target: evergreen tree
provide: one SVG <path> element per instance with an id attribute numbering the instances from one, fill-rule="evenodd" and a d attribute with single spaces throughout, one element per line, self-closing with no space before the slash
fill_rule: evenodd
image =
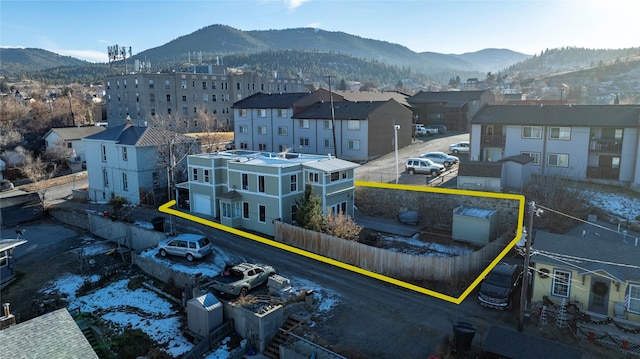
<path id="1" fill-rule="evenodd" d="M 322 230 L 323 218 L 320 197 L 313 195 L 311 184 L 307 184 L 301 201 L 297 203 L 298 208 L 296 212 L 296 219 L 299 225 L 303 228 L 319 232 Z"/>
<path id="2" fill-rule="evenodd" d="M 337 90 L 344 91 L 348 90 L 347 85 L 344 79 L 341 79 L 341 80 L 338 86 Z"/>

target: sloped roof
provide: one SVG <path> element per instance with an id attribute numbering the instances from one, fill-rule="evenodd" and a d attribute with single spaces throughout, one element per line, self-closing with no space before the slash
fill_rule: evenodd
<path id="1" fill-rule="evenodd" d="M 565 267 L 573 267 L 582 274 L 598 272 L 607 274 L 617 281 L 624 282 L 629 279 L 640 280 L 640 269 L 636 269 L 640 255 L 640 247 L 622 242 L 622 234 L 611 234 L 617 238 L 607 238 L 608 234 L 603 233 L 599 238 L 584 237 L 585 238 L 539 231 L 537 230 L 533 244 L 533 254 L 531 260 L 538 263 L 543 263 Z"/>
<path id="2" fill-rule="evenodd" d="M 170 141 L 177 143 L 187 143 L 197 141 L 195 138 L 158 128 L 152 127 L 137 126 L 130 123 L 127 123 L 122 125 L 107 129 L 101 132 L 85 138 L 89 140 L 112 141 L 118 144 L 135 146 L 139 147 L 165 145 Z"/>
<path id="3" fill-rule="evenodd" d="M 468 161 L 460 164 L 458 170 L 458 176 L 486 177 L 491 178 L 501 178 L 502 164 L 497 162 L 472 161 Z"/>
<path id="4" fill-rule="evenodd" d="M 55 358 L 86 359 L 99 358 L 84 335 L 67 310 L 63 308 L 6 328 L 0 331 L 0 341 L 3 345 L 2 352 L 14 359 L 46 359 Z"/>
<path id="5" fill-rule="evenodd" d="M 528 155 L 524 155 L 520 154 L 521 155 L 516 155 L 505 157 L 497 161 L 500 162 L 515 162 L 520 164 L 523 165 L 533 161 L 533 157 L 532 157 Z"/>
<path id="6" fill-rule="evenodd" d="M 453 91 L 431 92 L 425 92 L 421 91 L 415 94 L 414 96 L 407 98 L 408 103 L 414 106 L 427 103 L 444 103 L 451 107 L 459 107 L 472 100 L 479 100 L 484 92 L 489 90 L 476 90 L 472 91 Z"/>
<path id="7" fill-rule="evenodd" d="M 303 163 L 303 167 L 310 168 L 327 173 L 359 167 L 360 165 L 355 163 L 335 158 L 329 158 L 316 161 L 312 161 Z"/>
<path id="8" fill-rule="evenodd" d="M 370 112 L 371 112 L 389 101 L 372 101 L 370 102 L 334 102 L 333 106 L 335 119 L 342 120 L 356 119 L 363 120 L 367 118 Z M 331 104 L 327 102 L 317 102 L 294 115 L 293 119 L 331 119 Z"/>
<path id="9" fill-rule="evenodd" d="M 62 140 L 66 141 L 79 140 L 88 136 L 98 133 L 103 132 L 106 128 L 99 126 L 88 126 L 84 127 L 73 127 L 57 128 L 53 128 L 45 135 L 45 139 L 52 132 L 56 133 Z"/>
<path id="10" fill-rule="evenodd" d="M 551 125 L 568 126 L 620 127 L 636 127 L 640 114 L 640 106 L 632 105 L 534 105 L 489 105 L 480 109 L 473 117 L 471 121 L 472 124 L 495 124 L 534 125 L 547 126 Z"/>
<path id="11" fill-rule="evenodd" d="M 294 103 L 300 99 L 310 94 L 309 92 L 289 93 L 265 93 L 259 92 L 236 102 L 233 104 L 233 108 L 241 108 L 245 109 L 254 108 L 275 108 L 279 109 L 292 108 Z"/>
<path id="12" fill-rule="evenodd" d="M 342 96 L 343 96 L 346 101 L 355 102 L 382 101 L 388 101 L 389 99 L 393 99 L 399 103 L 403 104 L 404 106 L 411 107 L 407 101 L 410 96 L 397 91 L 336 91 L 334 92 Z"/>

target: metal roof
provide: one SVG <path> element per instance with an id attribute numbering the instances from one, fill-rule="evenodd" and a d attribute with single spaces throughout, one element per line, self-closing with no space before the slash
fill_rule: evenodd
<path id="1" fill-rule="evenodd" d="M 480 109 L 473 117 L 471 121 L 472 124 L 536 125 L 545 126 L 551 125 L 566 126 L 622 127 L 636 127 L 640 116 L 640 106 L 631 105 L 508 105 L 489 105 Z"/>
<path id="2" fill-rule="evenodd" d="M 370 112 L 381 106 L 389 101 L 396 101 L 394 100 L 390 100 L 386 101 L 356 102 L 334 102 L 333 105 L 335 119 L 342 120 L 356 119 L 361 120 L 367 119 Z M 293 119 L 332 119 L 331 108 L 331 104 L 328 102 L 317 102 L 294 115 Z"/>
<path id="3" fill-rule="evenodd" d="M 55 132 L 62 139 L 66 141 L 75 140 L 79 140 L 85 137 L 98 133 L 105 131 L 105 128 L 100 126 L 86 126 L 84 127 L 73 127 L 57 128 L 53 128 L 45 134 L 45 139 L 50 133 Z"/>

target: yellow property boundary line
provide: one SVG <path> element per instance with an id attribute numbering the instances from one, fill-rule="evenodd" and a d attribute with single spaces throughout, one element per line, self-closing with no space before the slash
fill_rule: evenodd
<path id="1" fill-rule="evenodd" d="M 517 242 L 521 236 L 523 223 L 525 198 L 521 195 L 451 189 L 426 187 L 418 186 L 355 181 L 355 186 L 387 189 L 437 193 L 506 199 L 519 201 L 518 222 L 517 235 L 489 265 L 472 283 L 459 297 L 454 297 L 367 270 L 285 244 L 205 219 L 170 208 L 176 204 L 175 199 L 162 205 L 157 209 L 161 212 L 179 217 L 249 239 L 258 242 L 348 270 L 363 275 L 414 291 L 456 304 L 460 304 L 480 282 L 502 259 Z"/>

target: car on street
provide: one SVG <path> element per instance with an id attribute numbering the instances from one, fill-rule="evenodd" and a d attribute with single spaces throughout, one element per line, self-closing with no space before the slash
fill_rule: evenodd
<path id="1" fill-rule="evenodd" d="M 233 140 L 229 141 L 229 142 L 225 144 L 225 150 L 234 150 L 235 148 L 235 142 L 236 141 Z"/>
<path id="2" fill-rule="evenodd" d="M 8 191 L 14 189 L 14 184 L 10 181 L 6 179 L 2 179 L 1 181 L 0 179 L 0 191 Z"/>
<path id="3" fill-rule="evenodd" d="M 432 135 L 438 134 L 438 130 L 433 128 L 425 127 L 424 124 L 416 124 L 415 129 L 416 135 L 419 136 L 423 135 L 434 136 Z"/>
<path id="4" fill-rule="evenodd" d="M 460 153 L 468 153 L 470 149 L 469 145 L 469 141 L 463 141 L 456 143 L 452 144 L 448 147 L 450 152 L 455 154 Z"/>
<path id="5" fill-rule="evenodd" d="M 412 175 L 416 173 L 429 174 L 434 177 L 440 175 L 446 168 L 442 165 L 435 163 L 428 159 L 418 158 L 411 158 L 406 161 L 405 170 L 408 174 Z"/>
<path id="6" fill-rule="evenodd" d="M 428 129 L 430 129 L 436 131 L 436 133 L 440 134 L 444 134 L 446 131 L 446 126 L 444 125 L 429 125 L 425 127 Z"/>
<path id="7" fill-rule="evenodd" d="M 449 167 L 455 164 L 459 163 L 459 158 L 455 156 L 449 155 L 443 152 L 434 151 L 436 152 L 430 152 L 422 154 L 418 157 L 428 159 L 435 163 L 444 165 L 445 167 Z"/>
<path id="8" fill-rule="evenodd" d="M 522 265 L 504 263 L 500 263 L 490 271 L 486 278 L 482 281 L 478 295 L 478 300 L 481 305 L 490 308 L 501 310 L 511 310 L 515 294 L 522 284 L 523 273 L 523 269 Z"/>
<path id="9" fill-rule="evenodd" d="M 213 252 L 213 246 L 211 242 L 207 237 L 198 234 L 184 233 L 171 238 L 168 238 L 159 242 L 158 247 L 159 254 L 163 257 L 170 255 L 185 257 L 190 262 L 197 258 L 200 259 Z"/>

